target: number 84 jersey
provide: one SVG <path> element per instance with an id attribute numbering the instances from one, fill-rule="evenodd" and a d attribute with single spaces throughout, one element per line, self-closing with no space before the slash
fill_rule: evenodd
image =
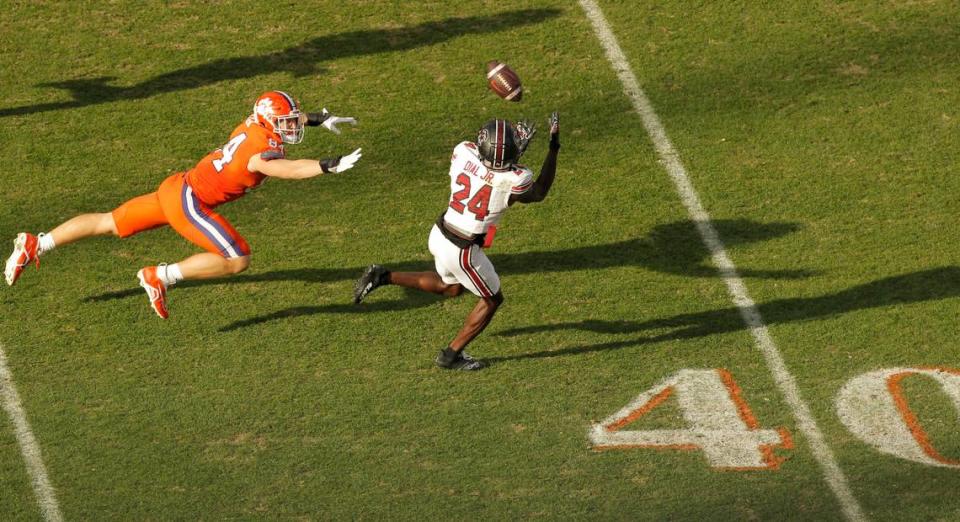
<path id="1" fill-rule="evenodd" d="M 451 183 L 451 194 L 447 210 L 444 216 L 445 221 L 460 231 L 471 234 L 484 234 L 490 226 L 498 223 L 509 204 L 509 199 L 511 195 L 524 193 L 533 186 L 533 172 L 525 166 L 517 164 L 508 170 L 492 170 L 483 165 L 476 145 L 471 142 L 462 142 L 454 148 L 449 174 Z"/>

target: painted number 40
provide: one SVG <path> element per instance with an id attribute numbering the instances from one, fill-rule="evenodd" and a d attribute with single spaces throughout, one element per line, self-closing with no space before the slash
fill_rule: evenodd
<path id="1" fill-rule="evenodd" d="M 731 374 L 723 369 L 683 369 L 643 393 L 618 412 L 592 427 L 589 436 L 596 449 L 651 448 L 702 451 L 713 468 L 741 470 L 777 468 L 783 460 L 774 454 L 774 447 L 792 448 L 792 441 L 787 429 L 761 429 Z M 892 368 L 865 373 L 850 380 L 839 392 L 835 405 L 839 418 L 851 433 L 880 452 L 927 465 L 960 469 L 960 460 L 943 455 L 936 448 L 902 392 L 901 381 L 914 376 L 928 379 L 938 384 L 960 414 L 960 370 L 940 368 Z M 679 429 L 629 430 L 624 428 L 653 410 L 671 396 L 675 397 L 686 426 Z"/>
<path id="2" fill-rule="evenodd" d="M 779 446 L 791 448 L 793 443 L 786 429 L 760 429 L 756 419 L 742 397 L 740 389 L 729 372 L 721 369 L 696 370 L 686 369 L 674 374 L 640 395 L 631 403 L 592 429 L 589 437 L 597 449 L 627 448 L 650 448 L 692 450 L 702 450 L 712 467 L 738 470 L 775 468 L 782 462 L 774 455 L 773 448 Z M 624 430 L 625 426 L 639 419 L 674 395 L 688 427 L 680 429 Z"/>

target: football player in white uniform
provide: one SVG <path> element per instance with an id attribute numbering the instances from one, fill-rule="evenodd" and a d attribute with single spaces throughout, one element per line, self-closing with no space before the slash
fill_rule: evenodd
<path id="1" fill-rule="evenodd" d="M 559 117 L 555 111 L 549 118 L 550 132 L 549 149 L 536 182 L 532 170 L 517 163 L 536 131 L 535 127 L 523 121 L 515 125 L 504 119 L 491 120 L 480 129 L 476 142 L 462 142 L 454 148 L 449 172 L 451 192 L 447 207 L 431 230 L 428 244 L 435 261 L 435 272 L 392 272 L 380 265 L 370 265 L 355 285 L 354 302 L 359 303 L 376 287 L 392 284 L 447 296 L 458 296 L 466 289 L 481 298 L 455 337 L 434 360 L 438 366 L 445 369 L 478 370 L 486 365 L 464 353 L 464 349 L 489 323 L 504 299 L 497 272 L 481 247 L 490 245 L 487 239 L 507 208 L 514 203 L 530 203 L 542 201 L 547 195 L 554 180 L 559 148 Z"/>

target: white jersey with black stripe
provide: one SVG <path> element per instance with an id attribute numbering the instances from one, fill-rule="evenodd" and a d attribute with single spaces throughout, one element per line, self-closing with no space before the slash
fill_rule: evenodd
<path id="1" fill-rule="evenodd" d="M 483 165 L 476 145 L 471 142 L 462 142 L 456 146 L 453 152 L 449 173 L 451 194 L 444 218 L 446 222 L 461 231 L 470 234 L 478 234 L 485 233 L 490 225 L 497 224 L 507 208 L 510 195 L 524 193 L 533 186 L 533 171 L 522 165 L 514 165 L 512 169 L 499 171 L 490 169 Z"/>

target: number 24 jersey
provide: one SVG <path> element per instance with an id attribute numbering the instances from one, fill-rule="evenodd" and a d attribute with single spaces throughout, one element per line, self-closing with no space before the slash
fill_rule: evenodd
<path id="1" fill-rule="evenodd" d="M 490 226 L 497 224 L 508 206 L 510 196 L 514 194 L 522 194 L 531 188 L 533 183 L 533 171 L 522 165 L 514 165 L 512 169 L 500 171 L 489 169 L 482 163 L 476 145 L 471 142 L 462 142 L 455 147 L 449 172 L 451 192 L 448 208 L 444 216 L 445 221 L 457 229 L 470 234 L 484 234 Z"/>

